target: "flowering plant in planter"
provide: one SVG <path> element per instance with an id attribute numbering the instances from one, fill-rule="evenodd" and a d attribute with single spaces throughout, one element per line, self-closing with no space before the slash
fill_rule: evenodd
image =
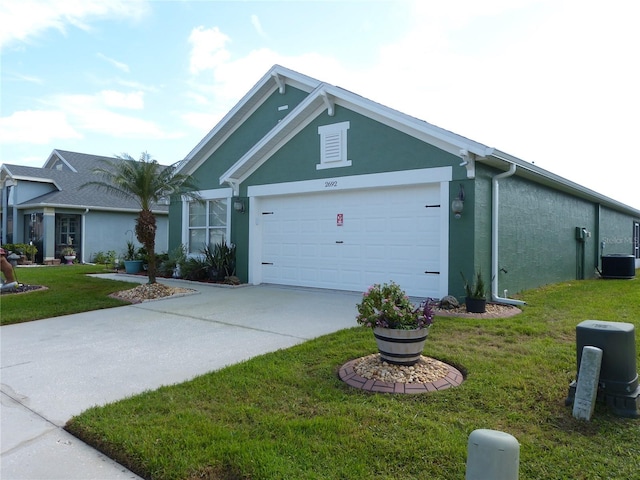
<path id="1" fill-rule="evenodd" d="M 73 247 L 68 246 L 64 248 L 63 247 L 61 254 L 64 256 L 76 256 L 76 253 Z"/>
<path id="2" fill-rule="evenodd" d="M 421 302 L 419 306 L 415 306 L 398 284 L 391 282 L 387 284 L 373 284 L 363 295 L 363 299 L 357 306 L 358 314 L 356 318 L 358 324 L 371 328 L 379 327 L 392 329 L 407 330 L 428 328 L 433 322 L 432 299 L 427 299 Z"/>

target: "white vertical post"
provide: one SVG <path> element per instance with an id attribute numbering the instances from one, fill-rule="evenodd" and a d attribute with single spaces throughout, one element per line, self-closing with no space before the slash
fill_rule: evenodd
<path id="1" fill-rule="evenodd" d="M 468 452 L 465 480 L 517 480 L 519 473 L 519 443 L 512 435 L 500 431 L 484 429 L 477 429 L 470 434 L 468 442 Z"/>
<path id="2" fill-rule="evenodd" d="M 575 418 L 589 421 L 593 415 L 596 399 L 603 353 L 602 349 L 592 346 L 584 346 L 582 352 L 573 407 L 573 415 Z"/>

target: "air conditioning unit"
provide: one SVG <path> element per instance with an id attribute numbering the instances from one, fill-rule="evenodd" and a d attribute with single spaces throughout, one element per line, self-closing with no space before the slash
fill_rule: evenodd
<path id="1" fill-rule="evenodd" d="M 597 401 L 606 404 L 617 415 L 627 417 L 640 417 L 640 394 L 639 379 L 636 367 L 635 326 L 629 323 L 594 320 L 585 320 L 576 327 L 577 373 L 578 378 L 583 348 L 587 346 L 593 346 L 602 350 L 603 354 L 598 385 Z M 569 394 L 565 404 L 573 405 L 577 384 L 577 379 L 569 386 Z"/>
<path id="2" fill-rule="evenodd" d="M 615 254 L 601 256 L 601 264 L 602 268 L 601 277 L 609 279 L 631 279 L 635 277 L 635 258 L 633 255 Z"/>

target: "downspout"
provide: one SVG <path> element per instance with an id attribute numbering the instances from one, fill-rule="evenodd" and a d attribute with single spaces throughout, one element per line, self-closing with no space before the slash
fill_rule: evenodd
<path id="1" fill-rule="evenodd" d="M 82 254 L 80 261 L 80 263 L 84 264 L 86 239 L 85 241 L 86 234 L 85 236 L 86 230 L 86 215 L 89 211 L 89 208 L 85 208 L 85 212 L 81 214 L 82 218 L 81 227 L 81 246 L 80 246 Z"/>
<path id="2" fill-rule="evenodd" d="M 524 305 L 525 301 L 500 297 L 498 294 L 499 254 L 499 244 L 498 240 L 499 224 L 499 180 L 509 177 L 515 174 L 517 166 L 511 162 L 509 170 L 493 177 L 492 182 L 492 265 L 491 292 L 491 298 L 493 302 L 514 305 Z"/>

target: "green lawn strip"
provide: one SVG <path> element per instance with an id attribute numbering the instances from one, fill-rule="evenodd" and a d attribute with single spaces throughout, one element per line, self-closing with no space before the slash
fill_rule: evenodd
<path id="1" fill-rule="evenodd" d="M 16 268 L 16 274 L 19 282 L 24 284 L 46 286 L 46 290 L 37 291 L 18 294 L 5 294 L 0 297 L 0 319 L 1 325 L 5 325 L 76 313 L 124 305 L 128 303 L 107 296 L 117 291 L 125 290 L 135 287 L 132 283 L 97 278 L 86 276 L 90 273 L 106 273 L 103 265 L 62 265 L 60 266 L 34 267 Z"/>
<path id="2" fill-rule="evenodd" d="M 640 420 L 617 418 L 600 405 L 592 422 L 576 421 L 564 403 L 570 382 L 575 376 L 575 326 L 584 319 L 628 321 L 640 328 L 640 281 L 594 281 L 564 283 L 527 292 L 522 296 L 528 303 L 521 315 L 506 319 L 481 320 L 439 317 L 430 333 L 424 353 L 457 366 L 467 375 L 462 386 L 433 394 L 409 395 L 372 394 L 351 388 L 337 378 L 338 367 L 350 360 L 376 351 L 370 330 L 355 327 L 198 377 L 192 381 L 146 393 L 102 407 L 90 409 L 69 422 L 67 429 L 144 477 L 157 479 L 236 478 L 266 479 L 317 478 L 459 479 L 464 477 L 468 435 L 479 427 L 511 432 L 521 444 L 520 479 L 560 479 L 633 478 L 640 469 Z"/>

